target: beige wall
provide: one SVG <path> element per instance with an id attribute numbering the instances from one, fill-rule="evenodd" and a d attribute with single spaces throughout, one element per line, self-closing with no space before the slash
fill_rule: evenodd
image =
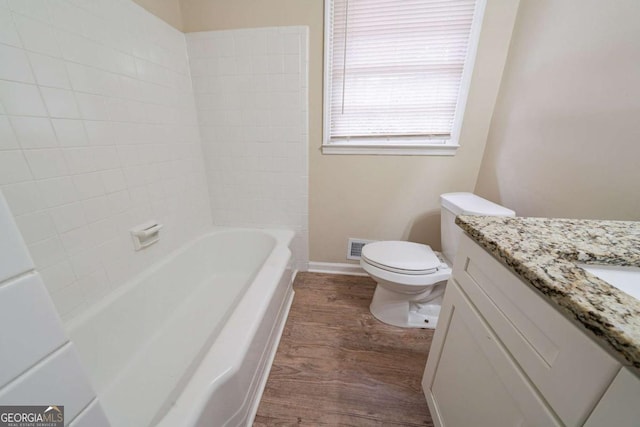
<path id="1" fill-rule="evenodd" d="M 490 0 L 486 15 L 487 24 L 481 38 L 481 45 L 468 105 L 468 115 L 463 126 L 461 141 L 462 147 L 454 157 L 362 156 L 322 155 L 320 151 L 322 131 L 323 11 L 323 0 L 238 0 L 231 2 L 219 0 L 182 0 L 183 23 L 185 32 L 238 28 L 285 25 L 306 25 L 310 27 L 309 71 L 310 191 L 309 209 L 310 219 L 310 261 L 333 262 L 345 262 L 347 237 L 379 239 L 409 239 L 430 244 L 439 249 L 439 194 L 451 191 L 471 191 L 474 187 L 503 66 L 518 0 Z"/>
<path id="2" fill-rule="evenodd" d="M 640 2 L 636 0 L 618 0 L 609 2 L 597 0 L 522 0 L 499 98 L 496 108 L 476 189 L 477 193 L 494 199 L 516 210 L 519 215 L 640 220 L 640 24 Z"/>
<path id="3" fill-rule="evenodd" d="M 183 31 L 182 16 L 180 6 L 180 0 L 133 0 L 148 11 L 157 16 L 166 22 L 179 30 Z"/>

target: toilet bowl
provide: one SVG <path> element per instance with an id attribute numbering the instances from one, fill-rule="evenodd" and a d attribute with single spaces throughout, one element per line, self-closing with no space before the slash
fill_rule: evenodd
<path id="1" fill-rule="evenodd" d="M 450 276 L 460 236 L 463 232 L 455 223 L 455 216 L 460 215 L 514 216 L 516 212 L 469 193 L 447 193 L 440 196 L 441 208 L 441 235 L 443 254 L 433 251 L 429 245 L 403 241 L 381 241 L 366 244 L 362 249 L 360 265 L 376 282 L 377 286 L 369 310 L 378 320 L 394 326 L 413 328 L 436 328 L 446 283 Z"/>
<path id="2" fill-rule="evenodd" d="M 451 274 L 451 268 L 442 255 L 434 251 L 427 245 L 402 241 L 383 241 L 366 244 L 362 249 L 361 266 L 378 284 L 369 310 L 378 320 L 394 326 L 407 327 L 434 328 L 438 317 L 445 284 Z"/>

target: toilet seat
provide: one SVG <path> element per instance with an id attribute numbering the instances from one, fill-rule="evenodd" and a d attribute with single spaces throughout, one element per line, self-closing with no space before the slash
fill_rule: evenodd
<path id="1" fill-rule="evenodd" d="M 367 244 L 363 247 L 361 257 L 362 261 L 383 270 L 394 273 L 410 275 L 428 275 L 437 272 L 441 262 L 439 258 L 428 245 L 421 244 L 403 241 L 382 241 Z"/>

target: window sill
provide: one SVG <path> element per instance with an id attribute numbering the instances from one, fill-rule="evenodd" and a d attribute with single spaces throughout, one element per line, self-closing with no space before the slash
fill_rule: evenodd
<path id="1" fill-rule="evenodd" d="M 362 144 L 322 144 L 322 154 L 335 155 L 335 154 L 344 155 L 403 155 L 442 156 L 454 156 L 457 150 L 460 146 L 456 144 L 416 144 L 402 145 L 396 144 L 392 145 L 370 144 L 372 145 Z"/>

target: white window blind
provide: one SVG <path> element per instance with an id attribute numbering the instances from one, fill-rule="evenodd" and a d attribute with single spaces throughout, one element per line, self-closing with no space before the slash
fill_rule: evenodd
<path id="1" fill-rule="evenodd" d="M 325 84 L 329 85 L 326 93 L 325 120 L 329 120 L 324 132 L 329 132 L 329 142 L 348 141 L 352 143 L 358 139 L 385 138 L 391 143 L 396 139 L 406 141 L 414 137 L 424 142 L 442 142 L 451 136 L 474 16 L 475 0 L 329 0 L 327 51 L 325 70 Z"/>

